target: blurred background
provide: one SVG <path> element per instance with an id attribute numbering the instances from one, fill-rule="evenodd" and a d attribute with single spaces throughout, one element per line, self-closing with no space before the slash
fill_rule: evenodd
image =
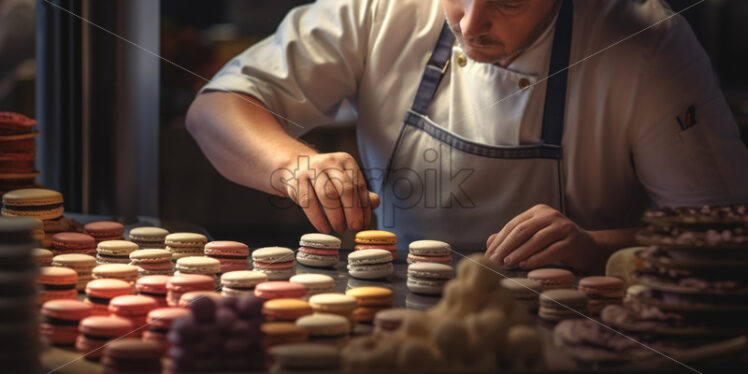
<path id="1" fill-rule="evenodd" d="M 42 171 L 40 183 L 64 193 L 67 211 L 128 217 L 160 217 L 166 220 L 191 222 L 207 229 L 214 237 L 244 241 L 254 247 L 295 241 L 302 232 L 315 231 L 299 208 L 276 209 L 267 195 L 229 182 L 214 170 L 184 127 L 184 115 L 197 90 L 232 57 L 272 33 L 290 8 L 309 2 L 296 0 L 0 0 L 0 111 L 16 111 L 38 119 L 41 125 L 36 168 Z M 726 98 L 739 125 L 745 143 L 748 134 L 748 2 L 743 0 L 707 0 L 684 13 L 710 58 Z M 344 107 L 335 126 L 314 130 L 303 138 L 323 151 L 344 151 L 357 155 L 354 126 L 355 112 Z M 693 5 L 698 0 L 668 0 L 674 11 Z"/>

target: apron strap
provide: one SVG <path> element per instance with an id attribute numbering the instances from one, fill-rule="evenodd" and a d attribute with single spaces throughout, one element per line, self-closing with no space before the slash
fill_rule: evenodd
<path id="1" fill-rule="evenodd" d="M 556 24 L 550 60 L 549 75 L 547 80 L 546 93 L 542 125 L 542 134 L 541 138 L 545 144 L 560 145 L 563 131 L 565 112 L 567 81 L 567 75 L 570 57 L 573 17 L 572 0 L 563 0 Z"/>
<path id="2" fill-rule="evenodd" d="M 412 109 L 415 112 L 423 115 L 427 114 L 428 107 L 433 98 L 442 79 L 448 67 L 452 52 L 452 47 L 456 38 L 449 28 L 447 22 L 445 21 L 435 47 L 429 58 L 416 93 Z"/>

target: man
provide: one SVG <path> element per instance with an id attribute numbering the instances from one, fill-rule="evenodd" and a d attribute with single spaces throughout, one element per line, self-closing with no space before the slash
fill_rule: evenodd
<path id="1" fill-rule="evenodd" d="M 507 265 L 531 268 L 559 261 L 586 272 L 599 272 L 611 251 L 633 243 L 632 237 L 642 212 L 652 203 L 663 205 L 721 204 L 748 201 L 748 151 L 738 139 L 735 123 L 711 74 L 709 61 L 683 18 L 676 16 L 660 1 L 592 0 L 323 0 L 291 11 L 276 33 L 230 61 L 202 91 L 188 112 L 187 126 L 211 162 L 225 177 L 243 185 L 294 199 L 319 231 L 361 230 L 370 223 L 370 209 L 376 208 L 379 227 L 396 232 L 403 243 L 425 238 L 446 240 L 458 249 L 487 248 L 486 256 Z M 311 128 L 329 123 L 345 99 L 358 111 L 357 134 L 367 185 L 352 157 L 343 153 L 321 154 L 295 138 Z"/>

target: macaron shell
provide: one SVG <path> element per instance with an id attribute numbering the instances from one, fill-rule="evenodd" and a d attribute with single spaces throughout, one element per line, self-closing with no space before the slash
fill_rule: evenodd
<path id="1" fill-rule="evenodd" d="M 311 267 L 319 267 L 323 268 L 332 267 L 336 266 L 339 262 L 339 257 L 337 254 L 331 255 L 327 254 L 323 255 L 313 254 L 307 252 L 299 251 L 296 257 L 297 262 L 303 265 Z"/>
<path id="2" fill-rule="evenodd" d="M 198 274 L 180 274 L 169 278 L 167 285 L 167 289 L 183 293 L 185 292 L 201 290 L 214 290 L 215 286 L 215 282 L 214 279 L 206 275 Z"/>
<path id="3" fill-rule="evenodd" d="M 573 273 L 565 269 L 545 268 L 543 269 L 538 269 L 531 271 L 527 274 L 527 278 L 536 280 L 542 283 L 546 290 L 558 288 L 570 288 L 574 279 Z"/>
<path id="4" fill-rule="evenodd" d="M 97 244 L 97 253 L 105 255 L 118 256 L 124 256 L 127 258 L 129 258 L 130 253 L 139 249 L 138 245 L 134 242 L 122 240 L 107 240 L 101 241 Z"/>
<path id="5" fill-rule="evenodd" d="M 358 306 L 358 302 L 355 297 L 339 293 L 322 293 L 320 294 L 314 295 L 309 298 L 309 302 L 315 311 L 316 312 L 325 312 L 338 314 L 351 312 Z"/>
<path id="6" fill-rule="evenodd" d="M 169 251 L 162 249 L 141 249 L 131 252 L 129 255 L 130 260 L 134 262 L 137 266 L 142 263 L 153 262 L 162 262 L 166 260 L 170 262 L 172 255 Z"/>
<path id="7" fill-rule="evenodd" d="M 52 235 L 52 245 L 55 250 L 71 250 L 92 249 L 96 249 L 96 240 L 91 236 L 86 234 L 71 232 L 63 232 Z"/>
<path id="8" fill-rule="evenodd" d="M 408 264 L 411 264 L 421 262 L 428 262 L 448 264 L 452 263 L 453 259 L 451 255 L 441 256 L 426 256 L 416 255 L 412 253 L 409 253 L 406 260 Z"/>
<path id="9" fill-rule="evenodd" d="M 165 238 L 165 244 L 170 247 L 198 247 L 202 248 L 207 242 L 207 237 L 201 234 L 195 233 L 170 233 Z"/>
<path id="10" fill-rule="evenodd" d="M 420 240 L 409 243 L 409 252 L 415 255 L 424 256 L 447 256 L 451 254 L 451 246 L 447 243 L 442 241 L 432 240 Z"/>
<path id="11" fill-rule="evenodd" d="M 355 278 L 362 279 L 380 279 L 385 278 L 389 276 L 394 273 L 394 267 L 392 263 L 374 264 L 369 264 L 357 265 L 349 264 L 347 268 L 350 276 Z"/>
<path id="12" fill-rule="evenodd" d="M 93 316 L 82 319 L 80 322 L 79 327 L 79 333 L 100 337 L 118 338 L 132 331 L 134 327 L 129 319 L 115 316 Z"/>
<path id="13" fill-rule="evenodd" d="M 206 255 L 240 256 L 246 257 L 249 256 L 249 249 L 247 245 L 243 243 L 234 241 L 213 241 L 206 244 L 204 250 Z"/>
<path id="14" fill-rule="evenodd" d="M 392 254 L 389 251 L 381 249 L 366 249 L 352 252 L 349 254 L 347 260 L 350 266 L 351 265 L 378 264 L 390 262 L 393 260 Z"/>
<path id="15" fill-rule="evenodd" d="M 276 299 L 268 300 L 263 305 L 262 313 L 268 318 L 268 321 L 275 321 L 279 320 L 284 321 L 294 321 L 299 318 L 314 313 L 308 302 L 302 300 L 291 298 L 278 298 Z"/>
<path id="16" fill-rule="evenodd" d="M 105 237 L 116 237 L 124 235 L 124 226 L 120 223 L 112 221 L 100 221 L 98 222 L 94 222 L 84 225 L 84 232 L 96 238 Z"/>
<path id="17" fill-rule="evenodd" d="M 133 289 L 130 283 L 117 279 L 96 279 L 87 283 L 85 291 L 88 296 L 104 298 L 110 298 L 123 295 L 133 294 Z"/>
<path id="18" fill-rule="evenodd" d="M 332 249 L 339 249 L 341 245 L 342 241 L 338 238 L 334 236 L 325 234 L 317 233 L 309 233 L 301 236 L 300 240 L 299 245 L 303 247 L 321 248 Z"/>
<path id="19" fill-rule="evenodd" d="M 289 281 L 302 284 L 307 288 L 307 294 L 310 295 L 321 293 L 332 292 L 335 286 L 335 280 L 330 276 L 323 274 L 314 274 L 310 273 L 308 274 L 299 274 L 290 278 Z"/>
<path id="20" fill-rule="evenodd" d="M 323 313 L 315 313 L 317 314 L 303 316 L 296 320 L 296 325 L 305 328 L 308 332 L 310 336 L 326 336 L 324 337 L 346 335 L 350 332 L 351 324 L 349 320 L 337 314 Z"/>
<path id="21" fill-rule="evenodd" d="M 409 265 L 407 269 L 407 273 L 408 277 L 413 277 L 433 279 L 450 279 L 454 277 L 455 273 L 453 268 L 449 265 L 437 263 L 424 262 L 420 262 Z"/>
<path id="22" fill-rule="evenodd" d="M 41 267 L 39 276 L 37 278 L 37 283 L 49 285 L 65 285 L 76 284 L 78 276 L 77 272 L 74 270 L 66 267 L 56 266 Z"/>
<path id="23" fill-rule="evenodd" d="M 131 241 L 156 242 L 164 242 L 165 238 L 169 233 L 168 231 L 162 228 L 158 227 L 138 227 L 130 230 L 128 237 L 129 237 Z"/>
<path id="24" fill-rule="evenodd" d="M 203 256 L 189 256 L 177 260 L 176 265 L 176 269 L 182 273 L 217 274 L 220 270 L 221 263 L 216 259 Z"/>
<path id="25" fill-rule="evenodd" d="M 308 334 L 307 330 L 290 322 L 269 322 L 261 324 L 261 330 L 265 336 L 265 344 L 268 346 L 274 346 L 300 342 L 304 342 L 307 340 Z"/>
<path id="26" fill-rule="evenodd" d="M 305 296 L 307 292 L 306 287 L 302 284 L 284 281 L 270 281 L 258 284 L 255 288 L 255 296 L 265 299 L 288 298 L 299 298 Z"/>
<path id="27" fill-rule="evenodd" d="M 269 280 L 266 274 L 258 271 L 241 270 L 239 271 L 233 271 L 224 273 L 221 277 L 221 284 L 225 287 L 236 287 L 245 288 L 254 287 L 258 284 Z"/>
<path id="28" fill-rule="evenodd" d="M 387 288 L 381 287 L 355 287 L 346 291 L 345 295 L 355 297 L 359 306 L 374 306 L 391 305 L 394 297 L 393 291 Z"/>
<path id="29" fill-rule="evenodd" d="M 126 295 L 122 296 L 117 296 L 110 301 L 109 307 L 109 311 L 119 316 L 145 316 L 151 310 L 157 308 L 157 303 L 154 298 L 141 295 Z"/>
<path id="30" fill-rule="evenodd" d="M 92 308 L 89 304 L 76 300 L 63 299 L 59 300 L 51 300 L 43 304 L 41 311 L 42 315 L 53 318 L 67 320 L 78 320 L 90 316 Z"/>
<path id="31" fill-rule="evenodd" d="M 290 262 L 294 260 L 294 253 L 291 249 L 283 247 L 265 247 L 257 249 L 252 252 L 252 257 L 253 261 L 264 263 L 281 263 Z"/>
<path id="32" fill-rule="evenodd" d="M 136 284 L 136 288 L 138 292 L 144 292 L 156 294 L 165 294 L 167 291 L 167 284 L 171 277 L 162 275 L 154 275 L 148 276 L 141 277 L 137 280 Z"/>
<path id="33" fill-rule="evenodd" d="M 361 244 L 396 244 L 397 240 L 397 236 L 393 233 L 385 231 L 379 230 L 367 230 L 356 233 L 355 238 L 355 242 Z"/>

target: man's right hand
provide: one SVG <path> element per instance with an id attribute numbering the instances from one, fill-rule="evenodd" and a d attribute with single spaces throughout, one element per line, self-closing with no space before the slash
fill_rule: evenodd
<path id="1" fill-rule="evenodd" d="M 285 191 L 279 191 L 292 200 L 303 209 L 309 220 L 319 232 L 328 233 L 333 231 L 340 232 L 346 230 L 359 231 L 368 227 L 371 222 L 371 211 L 379 206 L 380 202 L 379 196 L 367 189 L 364 176 L 357 163 L 350 154 L 343 152 L 300 155 L 283 169 L 293 171 L 293 176 L 285 175 L 282 182 Z"/>

